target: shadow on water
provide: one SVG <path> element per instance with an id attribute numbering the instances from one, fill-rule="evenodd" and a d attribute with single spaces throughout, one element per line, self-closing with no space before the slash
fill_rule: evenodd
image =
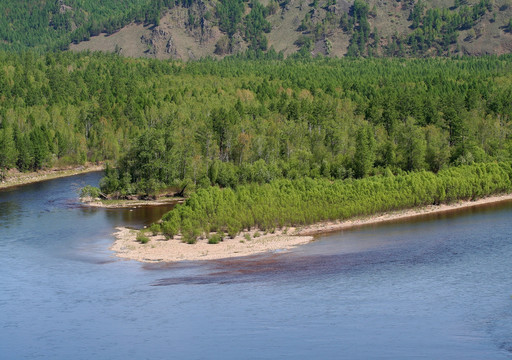
<path id="1" fill-rule="evenodd" d="M 353 276 L 366 271 L 370 268 L 374 271 L 389 265 L 414 266 L 424 263 L 431 263 L 435 261 L 442 261 L 443 255 L 453 257 L 460 254 L 450 252 L 446 246 L 435 246 L 428 249 L 414 249 L 410 247 L 389 249 L 378 249 L 346 254 L 317 255 L 299 256 L 293 253 L 252 256 L 248 258 L 227 259 L 208 262 L 201 266 L 207 267 L 207 271 L 203 271 L 200 275 L 195 275 L 179 277 L 163 278 L 156 281 L 152 286 L 161 286 L 187 284 L 226 284 L 268 281 L 276 282 L 296 282 L 342 274 Z M 157 269 L 147 265 L 147 269 Z M 195 264 L 189 264 L 191 268 Z"/>
<path id="2" fill-rule="evenodd" d="M 163 286 L 185 284 L 225 284 L 267 281 L 277 281 L 282 282 L 304 280 L 340 274 L 356 275 L 360 272 L 374 271 L 391 266 L 405 268 L 425 264 L 454 262 L 458 257 L 487 249 L 491 249 L 497 245 L 490 239 L 482 239 L 474 243 L 466 243 L 465 240 L 455 241 L 447 234 L 454 229 L 449 227 L 449 220 L 456 219 L 460 221 L 478 214 L 483 215 L 506 209 L 512 208 L 512 200 L 499 203 L 490 204 L 397 220 L 376 224 L 370 224 L 351 229 L 319 236 L 317 241 L 286 253 L 276 253 L 237 258 L 203 262 L 188 262 L 176 264 L 144 265 L 146 270 L 164 270 L 177 267 L 202 268 L 198 275 L 163 278 L 154 282 L 151 286 Z M 418 227 L 428 227 L 430 223 L 440 231 L 440 236 L 433 238 L 427 238 L 417 233 Z"/>

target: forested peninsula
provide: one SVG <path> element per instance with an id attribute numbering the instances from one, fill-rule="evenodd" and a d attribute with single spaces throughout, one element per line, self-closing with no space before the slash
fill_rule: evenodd
<path id="1" fill-rule="evenodd" d="M 499 56 L 416 59 L 350 58 L 280 59 L 277 54 L 270 52 L 255 60 L 240 55 L 219 60 L 208 59 L 192 62 L 124 58 L 116 55 L 60 52 L 41 55 L 27 52 L 20 54 L 0 53 L 0 167 L 2 175 L 14 167 L 21 172 L 88 162 L 110 162 L 99 191 L 112 198 L 147 197 L 183 189 L 189 200 L 172 211 L 152 230 L 192 243 L 201 237 L 235 235 L 244 230 L 257 228 L 263 232 L 285 227 L 464 199 L 474 199 L 511 190 L 512 139 L 511 134 L 512 56 Z"/>

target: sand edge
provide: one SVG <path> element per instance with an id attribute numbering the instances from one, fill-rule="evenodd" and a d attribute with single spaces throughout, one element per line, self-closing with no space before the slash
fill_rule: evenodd
<path id="1" fill-rule="evenodd" d="M 472 201 L 460 201 L 449 204 L 434 205 L 390 212 L 341 221 L 335 221 L 323 222 L 297 228 L 292 227 L 278 230 L 274 233 L 255 235 L 258 231 L 243 232 L 233 239 L 226 239 L 218 244 L 208 244 L 206 239 L 201 239 L 195 244 L 184 244 L 179 237 L 167 241 L 162 235 L 150 236 L 150 241 L 146 244 L 142 244 L 136 241 L 136 231 L 125 227 L 116 227 L 115 241 L 109 249 L 115 252 L 115 256 L 126 259 L 152 263 L 159 262 L 213 260 L 254 255 L 270 252 L 280 252 L 289 250 L 297 246 L 308 243 L 313 240 L 315 235 L 344 230 L 360 226 L 396 220 L 478 206 L 512 200 L 512 194 L 503 194 L 487 197 Z"/>
<path id="2" fill-rule="evenodd" d="M 0 182 L 0 189 L 4 189 L 19 186 L 40 182 L 64 177 L 73 176 L 75 175 L 104 170 L 104 164 L 87 164 L 82 166 L 63 168 L 57 168 L 26 173 L 15 171 L 13 170 L 9 171 L 6 179 Z"/>

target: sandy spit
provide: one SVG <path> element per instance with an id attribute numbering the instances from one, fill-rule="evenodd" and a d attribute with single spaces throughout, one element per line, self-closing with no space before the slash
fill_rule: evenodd
<path id="1" fill-rule="evenodd" d="M 115 236 L 116 240 L 110 249 L 114 251 L 116 256 L 127 259 L 136 260 L 142 262 L 166 262 L 208 260 L 254 255 L 269 252 L 285 251 L 313 240 L 315 235 L 343 230 L 360 226 L 414 217 L 429 214 L 437 213 L 512 200 L 512 194 L 487 197 L 473 201 L 461 201 L 450 204 L 434 205 L 418 208 L 391 212 L 362 218 L 358 218 L 342 221 L 324 222 L 300 228 L 290 228 L 278 230 L 273 234 L 266 234 L 254 238 L 255 231 L 243 233 L 232 239 L 227 238 L 219 244 L 208 244 L 206 239 L 201 239 L 195 244 L 182 243 L 179 237 L 167 241 L 162 235 L 150 236 L 150 243 L 142 244 L 136 241 L 137 231 L 122 227 L 118 227 Z M 246 234 L 250 235 L 250 240 L 246 239 Z"/>
<path id="2" fill-rule="evenodd" d="M 10 169 L 5 180 L 0 182 L 0 189 L 33 183 L 63 177 L 71 176 L 89 172 L 100 171 L 104 169 L 104 164 L 88 164 L 76 167 L 58 168 L 26 173 L 20 172 L 14 169 Z"/>
<path id="3" fill-rule="evenodd" d="M 127 259 L 136 260 L 142 262 L 165 262 L 207 260 L 211 260 L 253 255 L 266 252 L 274 252 L 287 250 L 299 245 L 310 242 L 313 238 L 312 236 L 295 236 L 283 234 L 283 231 L 277 231 L 273 234 L 262 235 L 254 238 L 254 232 L 251 232 L 251 239 L 247 240 L 244 236 L 240 235 L 232 239 L 226 238 L 221 242 L 217 244 L 208 244 L 206 239 L 200 239 L 196 244 L 189 244 L 183 243 L 179 237 L 166 241 L 163 235 L 150 236 L 150 242 L 146 244 L 141 244 L 136 241 L 136 237 L 137 231 L 122 227 L 118 227 L 115 234 L 116 240 L 110 249 L 116 252 L 116 256 Z M 295 230 L 291 227 L 290 231 Z"/>

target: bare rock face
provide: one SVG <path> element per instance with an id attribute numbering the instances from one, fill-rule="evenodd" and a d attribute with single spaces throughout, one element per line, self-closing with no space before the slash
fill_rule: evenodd
<path id="1" fill-rule="evenodd" d="M 152 34 L 148 35 L 142 35 L 141 40 L 142 43 L 147 45 L 148 49 L 147 47 L 146 53 L 150 55 L 155 55 L 156 53 L 156 48 L 155 43 L 152 37 Z"/>
<path id="2" fill-rule="evenodd" d="M 166 58 L 171 57 L 176 59 L 183 58 L 188 58 L 193 59 L 202 56 L 194 50 L 197 46 L 208 46 L 217 41 L 219 37 L 216 22 L 209 20 L 212 9 L 203 1 L 199 0 L 187 8 L 176 7 L 168 11 L 159 24 L 140 38 L 141 43 L 147 47 L 145 51 L 146 56 L 161 58 Z"/>
<path id="3" fill-rule="evenodd" d="M 173 41 L 173 40 L 172 36 L 170 36 L 166 46 L 165 52 L 173 57 L 177 57 L 178 55 L 177 49 Z"/>
<path id="4" fill-rule="evenodd" d="M 154 28 L 149 35 L 143 35 L 140 41 L 148 46 L 146 53 L 150 55 L 156 55 L 160 53 L 166 53 L 173 54 L 173 43 L 171 35 L 160 27 Z"/>
<path id="5" fill-rule="evenodd" d="M 165 38 L 168 37 L 169 34 L 165 31 L 158 27 L 152 31 L 152 37 L 157 40 L 157 41 Z"/>
<path id="6" fill-rule="evenodd" d="M 237 53 L 243 51 L 243 45 L 242 47 L 243 40 L 242 36 L 238 32 L 233 35 L 232 45 L 233 43 L 232 49 L 232 53 Z"/>

